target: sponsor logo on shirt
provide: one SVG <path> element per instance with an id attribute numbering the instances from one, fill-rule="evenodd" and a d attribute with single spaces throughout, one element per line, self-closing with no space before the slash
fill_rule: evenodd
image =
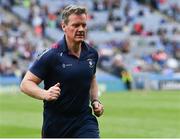
<path id="1" fill-rule="evenodd" d="M 63 62 L 62 67 L 64 68 L 72 66 L 72 64 L 64 64 Z"/>

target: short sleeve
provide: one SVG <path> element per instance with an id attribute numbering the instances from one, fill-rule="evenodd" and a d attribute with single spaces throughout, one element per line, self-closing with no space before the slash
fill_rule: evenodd
<path id="1" fill-rule="evenodd" d="M 43 52 L 43 53 L 39 55 L 38 56 L 36 60 L 32 65 L 29 70 L 38 77 L 43 80 L 45 79 L 48 73 L 52 60 L 51 53 L 49 49 L 48 49 L 44 51 Z"/>

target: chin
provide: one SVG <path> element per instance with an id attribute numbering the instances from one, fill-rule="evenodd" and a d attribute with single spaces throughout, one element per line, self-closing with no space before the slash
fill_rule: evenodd
<path id="1" fill-rule="evenodd" d="M 76 39 L 75 42 L 79 43 L 84 41 L 86 39 L 82 38 L 84 39 Z"/>

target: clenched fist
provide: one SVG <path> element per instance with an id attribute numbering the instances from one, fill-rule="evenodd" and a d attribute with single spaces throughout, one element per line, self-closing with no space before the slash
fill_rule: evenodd
<path id="1" fill-rule="evenodd" d="M 58 83 L 48 89 L 47 91 L 46 89 L 44 100 L 49 101 L 57 100 L 60 95 L 61 90 L 60 87 L 60 83 Z"/>
<path id="2" fill-rule="evenodd" d="M 94 113 L 97 117 L 99 117 L 103 114 L 104 110 L 104 108 L 102 104 L 98 101 L 94 101 L 92 104 L 93 109 Z"/>

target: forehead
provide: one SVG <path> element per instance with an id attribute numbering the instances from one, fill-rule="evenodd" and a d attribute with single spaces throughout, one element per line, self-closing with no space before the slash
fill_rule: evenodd
<path id="1" fill-rule="evenodd" d="M 71 22 L 86 22 L 87 16 L 86 14 L 79 14 L 81 15 L 77 14 L 71 14 L 68 19 L 70 23 Z"/>

